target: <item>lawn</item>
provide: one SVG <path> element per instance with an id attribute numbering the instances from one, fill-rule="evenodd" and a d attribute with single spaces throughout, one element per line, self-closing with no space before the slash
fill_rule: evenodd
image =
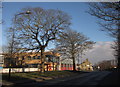
<path id="1" fill-rule="evenodd" d="M 75 71 L 71 71 L 67 70 L 65 71 L 47 71 L 44 73 L 37 72 L 33 72 L 19 73 L 11 73 L 11 77 L 12 78 L 8 79 L 8 74 L 2 74 L 2 80 L 3 84 L 12 84 L 17 83 L 28 82 L 26 81 L 31 82 L 29 81 L 33 82 L 33 81 L 37 82 L 35 81 L 40 82 L 46 80 L 50 80 L 51 79 L 64 77 L 73 75 L 81 73 L 82 73 L 84 72 Z"/>

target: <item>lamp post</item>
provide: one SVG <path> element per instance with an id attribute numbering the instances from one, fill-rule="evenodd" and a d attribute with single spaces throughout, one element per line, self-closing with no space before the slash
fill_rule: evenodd
<path id="1" fill-rule="evenodd" d="M 14 53 L 13 52 L 14 44 L 14 40 L 15 42 L 14 37 L 15 33 L 14 32 L 15 30 L 13 28 L 13 33 L 12 38 L 13 36 L 12 41 L 13 41 L 11 46 L 12 48 L 10 54 L 11 52 L 11 56 L 12 58 Z M 31 14 L 31 12 L 30 11 L 26 11 L 26 12 L 19 13 L 15 15 L 14 19 L 14 23 L 16 23 L 16 17 L 19 15 L 27 14 Z M 9 74 L 9 79 L 10 81 L 11 73 L 11 59 L 10 57 L 10 61 Z M 16 27 L 15 25 L 14 27 Z"/>
<path id="2" fill-rule="evenodd" d="M 32 13 L 28 10 L 29 11 L 19 13 L 15 15 L 14 22 L 15 24 L 17 20 L 16 21 L 17 16 L 26 14 L 30 14 Z M 16 27 L 16 26 L 15 25 L 15 27 Z"/>

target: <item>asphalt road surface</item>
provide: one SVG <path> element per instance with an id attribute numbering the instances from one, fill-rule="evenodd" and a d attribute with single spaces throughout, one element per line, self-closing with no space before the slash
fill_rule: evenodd
<path id="1" fill-rule="evenodd" d="M 47 82 L 44 84 L 42 85 L 98 85 L 101 80 L 105 77 L 111 73 L 107 71 L 103 71 L 99 72 L 100 71 L 96 72 L 93 72 L 87 73 L 73 77 L 65 79 L 59 80 L 61 81 L 57 81 L 53 82 L 55 81 L 51 82 Z"/>

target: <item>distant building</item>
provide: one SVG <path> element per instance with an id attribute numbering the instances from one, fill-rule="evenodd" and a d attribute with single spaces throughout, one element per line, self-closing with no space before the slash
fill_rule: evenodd
<path id="1" fill-rule="evenodd" d="M 0 67 L 3 67 L 4 62 L 4 58 L 2 54 L 0 54 Z"/>
<path id="2" fill-rule="evenodd" d="M 113 68 L 117 68 L 117 60 L 106 60 L 99 62 L 99 63 L 94 65 L 94 69 L 97 70 L 103 70 Z"/>
<path id="3" fill-rule="evenodd" d="M 80 64 L 77 65 L 78 70 L 83 71 L 93 71 L 93 67 L 91 62 L 90 64 L 90 62 L 87 58 L 85 61 Z"/>

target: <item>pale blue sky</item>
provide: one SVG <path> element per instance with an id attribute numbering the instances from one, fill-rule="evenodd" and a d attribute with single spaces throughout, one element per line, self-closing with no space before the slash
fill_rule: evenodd
<path id="1" fill-rule="evenodd" d="M 0 1 L 9 2 L 115 2 L 120 0 L 2 0 Z"/>
<path id="2" fill-rule="evenodd" d="M 55 2 L 57 3 L 53 2 L 30 2 L 32 3 L 28 2 L 15 2 L 17 3 L 11 2 L 3 2 L 3 10 L 2 15 L 3 13 L 3 18 L 5 22 L 2 29 L 4 30 L 11 26 L 11 21 L 13 17 L 14 13 L 15 14 L 23 8 L 28 7 L 41 7 L 45 9 L 59 9 L 66 12 L 67 13 L 72 17 L 72 23 L 71 28 L 79 32 L 81 32 L 86 35 L 86 36 L 90 38 L 90 40 L 97 42 L 98 41 L 112 41 L 112 39 L 108 36 L 107 36 L 105 32 L 102 32 L 99 30 L 100 28 L 96 22 L 97 22 L 97 19 L 96 18 L 92 16 L 85 12 L 88 10 L 88 6 L 87 3 L 81 2 Z M 3 36 L 3 44 L 5 44 L 5 39 Z"/>

